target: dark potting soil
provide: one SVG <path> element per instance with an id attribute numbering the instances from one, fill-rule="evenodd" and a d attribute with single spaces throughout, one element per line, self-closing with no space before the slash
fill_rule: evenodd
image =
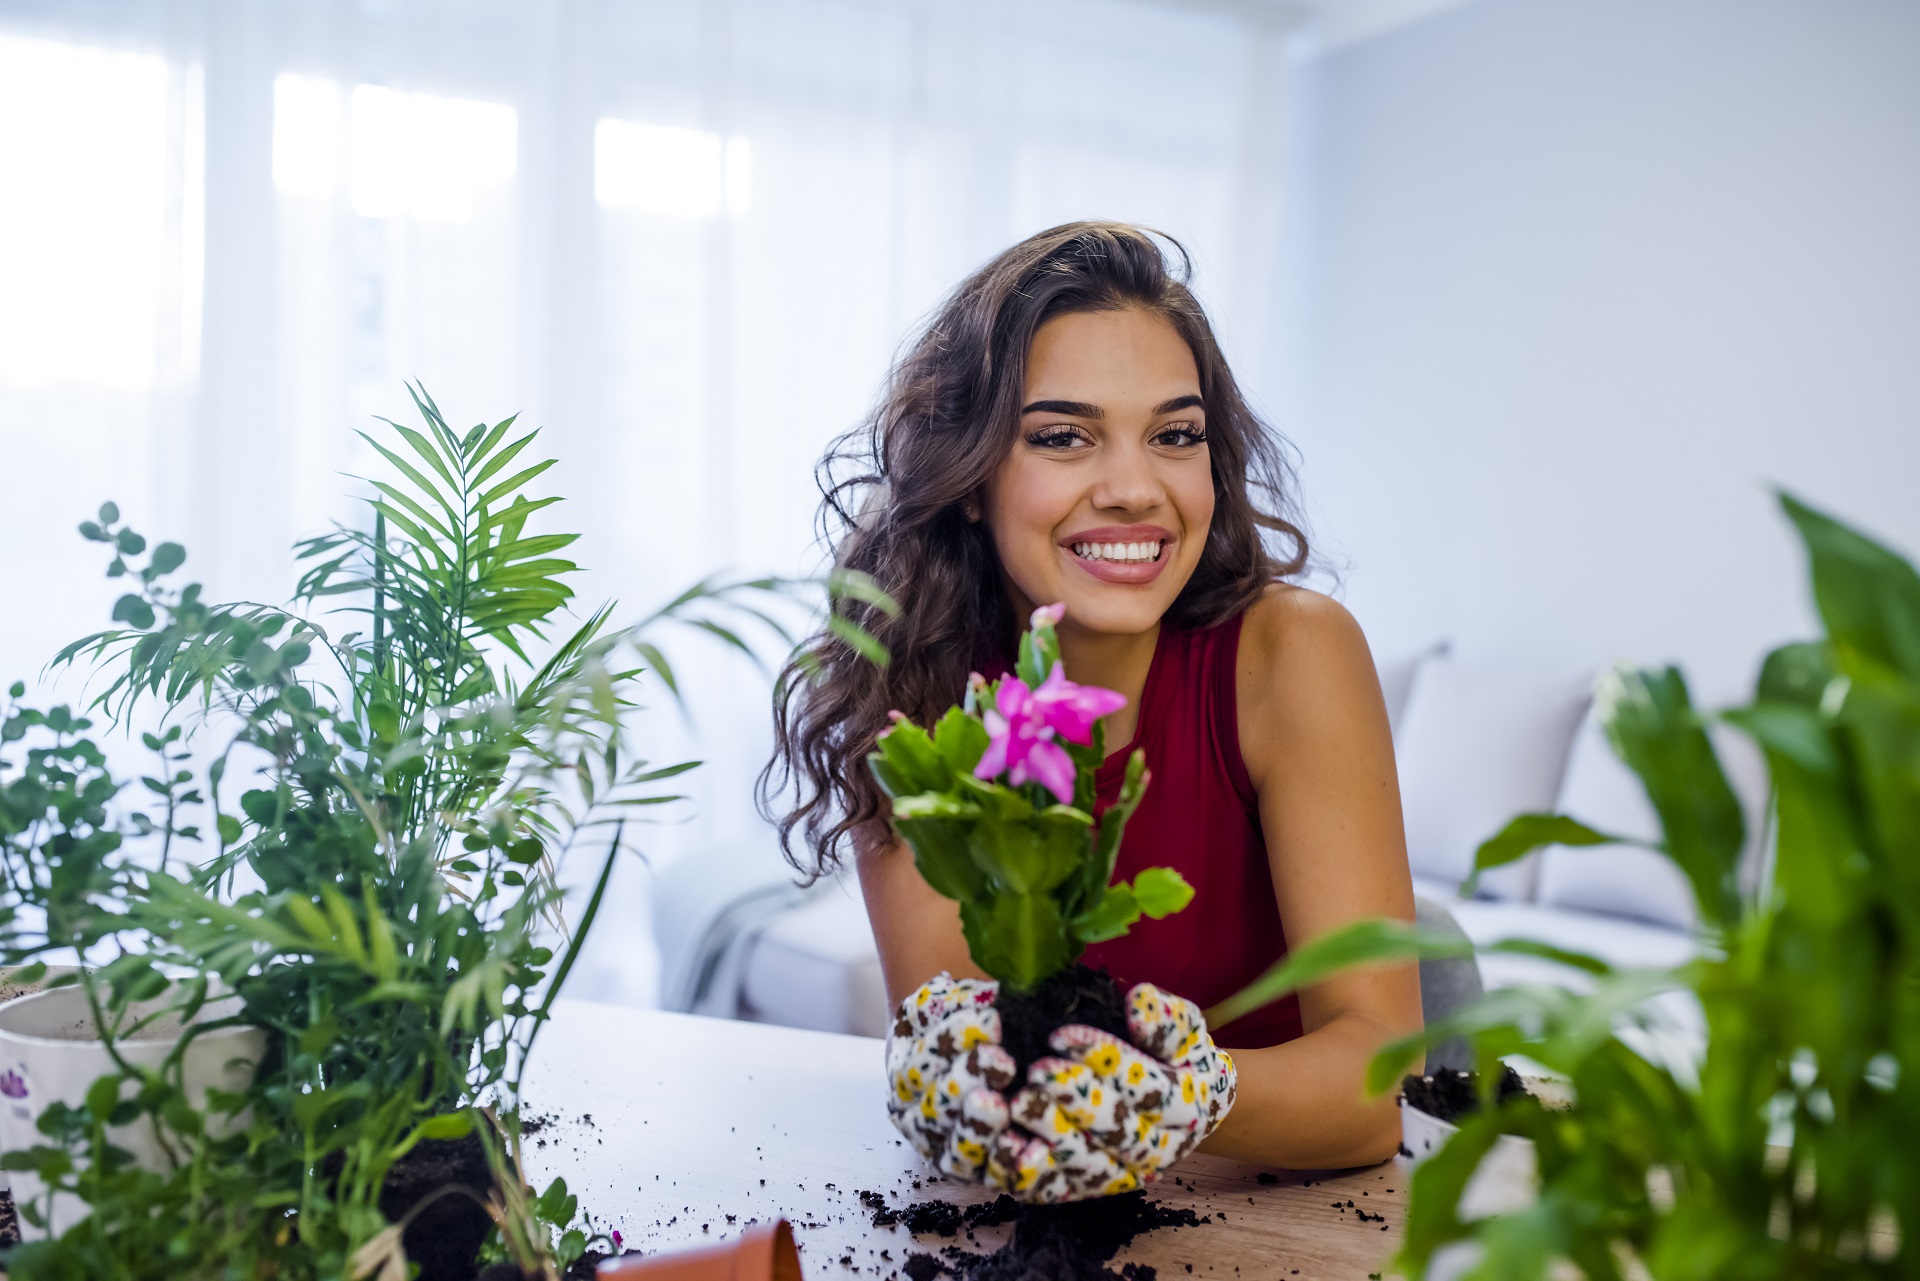
<path id="1" fill-rule="evenodd" d="M 1480 1105 L 1474 1072 L 1442 1068 L 1424 1076 L 1405 1076 L 1401 1091 L 1409 1104 L 1440 1120 L 1454 1122 L 1477 1111 Z M 1504 1066 L 1497 1090 L 1497 1101 L 1502 1104 L 1527 1095 L 1524 1084 L 1512 1066 Z"/>
<path id="2" fill-rule="evenodd" d="M 1002 988 L 994 1004 L 1001 1016 L 1003 1045 L 1016 1060 L 1016 1082 L 1024 1084 L 1028 1067 L 1033 1061 L 1053 1054 L 1047 1038 L 1063 1024 L 1084 1024 L 1109 1032 L 1124 1041 L 1129 1040 L 1124 992 L 1105 970 L 1075 963 L 1049 977 L 1027 993 Z"/>
<path id="3" fill-rule="evenodd" d="M 918 1202 L 898 1209 L 888 1208 L 876 1193 L 860 1193 L 860 1199 L 872 1209 L 874 1226 L 904 1225 L 910 1232 L 954 1236 L 961 1230 L 1012 1223 L 1014 1232 L 1006 1245 L 990 1254 L 976 1254 L 950 1246 L 937 1255 L 908 1251 L 902 1269 L 910 1281 L 930 1281 L 943 1272 L 961 1281 L 1155 1281 L 1155 1268 L 1128 1263 L 1118 1271 L 1105 1266 L 1119 1251 L 1143 1233 L 1165 1227 L 1192 1227 L 1213 1221 L 1189 1208 L 1172 1208 L 1148 1200 L 1144 1192 L 1136 1192 L 1059 1205 L 1029 1206 L 1004 1195 L 992 1202 L 962 1207 L 939 1201 Z"/>
<path id="4" fill-rule="evenodd" d="M 9 1189 L 0 1189 L 0 1248 L 21 1243 L 21 1237 L 16 1207 Z"/>
<path id="5" fill-rule="evenodd" d="M 467 1281 L 475 1275 L 477 1253 L 492 1224 L 482 1204 L 463 1192 L 442 1193 L 420 1211 L 403 1233 L 402 1244 L 409 1261 L 418 1265 L 417 1281 Z M 444 1185 L 458 1184 L 468 1187 L 483 1200 L 494 1184 L 479 1135 L 473 1132 L 457 1140 L 423 1140 L 390 1170 L 379 1199 L 379 1209 L 390 1222 L 399 1222 L 415 1205 Z"/>

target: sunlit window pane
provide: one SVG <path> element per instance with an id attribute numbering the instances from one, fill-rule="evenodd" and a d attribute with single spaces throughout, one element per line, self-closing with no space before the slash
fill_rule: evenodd
<path id="1" fill-rule="evenodd" d="M 156 335 L 168 228 L 168 69 L 162 58 L 33 39 L 0 37 L 0 278 L 0 383 L 31 387 L 75 379 L 133 391 L 154 385 L 157 365 Z"/>
<path id="2" fill-rule="evenodd" d="M 697 129 L 604 118 L 597 122 L 595 133 L 595 197 L 601 207 L 683 218 L 714 218 L 724 211 L 737 218 L 746 212 L 751 151 L 747 140 Z"/>
<path id="3" fill-rule="evenodd" d="M 517 115 L 509 105 L 359 85 L 351 98 L 352 204 L 357 215 L 388 218 L 404 214 L 427 221 L 456 222 L 467 219 L 479 190 L 500 185 L 513 175 L 516 163 Z"/>
<path id="4" fill-rule="evenodd" d="M 334 80 L 282 74 L 274 85 L 274 181 L 282 193 L 328 199 L 347 189 L 354 213 L 373 218 L 407 217 L 445 223 L 465 222 L 480 191 L 500 186 L 513 176 L 517 161 L 517 112 L 509 105 L 362 84 L 348 92 Z"/>
<path id="5" fill-rule="evenodd" d="M 346 98 L 341 86 L 333 80 L 282 73 L 274 81 L 273 177 L 276 187 L 289 194 L 321 198 L 331 197 L 339 188 L 345 161 Z"/>

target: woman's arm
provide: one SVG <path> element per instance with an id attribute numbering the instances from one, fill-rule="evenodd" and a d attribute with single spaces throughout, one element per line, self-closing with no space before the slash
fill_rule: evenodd
<path id="1" fill-rule="evenodd" d="M 987 978 L 971 960 L 962 931 L 958 903 L 935 892 L 917 872 L 911 849 L 890 834 L 886 843 L 861 848 L 856 857 L 856 868 L 878 950 L 890 1009 L 898 1009 L 899 1003 L 930 978 L 944 970 L 959 978 Z"/>
<path id="2" fill-rule="evenodd" d="M 1359 626 L 1338 602 L 1304 589 L 1276 587 L 1248 613 L 1239 647 L 1238 708 L 1242 752 L 1258 798 L 1279 912 L 1290 946 L 1295 947 L 1362 916 L 1413 920 L 1413 903 L 1391 739 L 1375 668 Z M 1422 1026 L 1417 966 L 1408 965 L 1341 975 L 1300 993 L 1305 1036 L 1281 1046 L 1233 1052 L 1239 1075 L 1237 1104 L 1203 1150 L 1290 1168 L 1340 1168 L 1385 1160 L 1399 1147 L 1399 1123 L 1392 1097 L 1367 1100 L 1362 1090 L 1366 1064 L 1382 1044 Z"/>

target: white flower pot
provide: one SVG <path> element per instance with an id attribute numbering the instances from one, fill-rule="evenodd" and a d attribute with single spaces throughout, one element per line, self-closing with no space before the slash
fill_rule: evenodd
<path id="1" fill-rule="evenodd" d="M 83 988 L 67 987 L 21 997 L 0 1005 L 0 1151 L 19 1151 L 46 1142 L 36 1127 L 40 1116 L 54 1101 L 81 1107 L 92 1082 L 115 1071 L 114 1061 L 98 1036 Z M 188 1101 L 201 1108 L 211 1087 L 233 1092 L 245 1089 L 266 1047 L 265 1032 L 250 1026 L 218 1029 L 193 1039 L 180 1066 Z M 155 1068 L 165 1061 L 182 1035 L 178 1017 L 167 1017 L 141 1030 L 134 1039 L 116 1041 L 116 1049 L 127 1062 Z M 130 1152 L 143 1167 L 160 1171 L 169 1167 L 166 1154 L 147 1117 L 109 1131 L 114 1144 Z M 86 1206 L 76 1198 L 63 1195 L 54 1199 L 51 1228 L 55 1236 L 86 1215 Z M 36 1174 L 14 1170 L 10 1182 L 17 1207 L 44 1196 L 45 1187 Z M 166 997 L 132 1006 L 136 1018 L 166 1005 Z M 221 1017 L 223 1001 L 202 1009 L 196 1022 Z M 29 1240 L 45 1234 L 21 1216 L 21 1233 Z"/>
<path id="2" fill-rule="evenodd" d="M 1483 1158 L 1462 1193 L 1457 1211 L 1462 1219 L 1471 1220 L 1520 1211 L 1532 1205 L 1538 1196 L 1537 1152 L 1533 1140 L 1513 1135 L 1501 1135 Z M 1412 1168 L 1440 1149 L 1459 1127 L 1410 1105 L 1403 1096 L 1400 1101 L 1404 1153 L 1400 1159 Z"/>
<path id="3" fill-rule="evenodd" d="M 56 979 L 78 972 L 79 966 L 49 966 L 38 980 L 28 983 L 17 982 L 15 977 L 24 967 L 0 967 L 0 1005 L 44 990 Z M 0 1169 L 0 1195 L 5 1201 L 4 1211 L 0 1211 L 0 1244 L 12 1244 L 19 1239 L 19 1222 L 13 1206 L 8 1172 Z M 0 1108 L 10 1104 L 11 1099 L 5 1092 L 10 1085 L 0 1073 Z"/>

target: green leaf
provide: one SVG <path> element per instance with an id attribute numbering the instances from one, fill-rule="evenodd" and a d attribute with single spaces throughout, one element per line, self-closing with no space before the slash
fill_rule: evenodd
<path id="1" fill-rule="evenodd" d="M 859 655 L 875 665 L 884 668 L 890 665 L 890 653 L 885 645 L 856 623 L 835 613 L 827 618 L 827 628 L 830 633 L 845 643 Z"/>
<path id="2" fill-rule="evenodd" d="M 420 1140 L 453 1140 L 463 1138 L 473 1130 L 473 1114 L 468 1109 L 432 1117 L 419 1123 L 415 1128 L 414 1135 Z"/>
<path id="3" fill-rule="evenodd" d="M 242 826 L 238 819 L 231 815 L 225 814 L 219 814 L 216 820 L 216 828 L 222 845 L 230 845 L 240 841 L 242 834 Z"/>
<path id="4" fill-rule="evenodd" d="M 111 616 L 115 621 L 124 622 L 137 630 L 146 630 L 154 626 L 155 614 L 149 603 L 141 596 L 130 593 L 121 596 L 116 602 Z"/>
<path id="5" fill-rule="evenodd" d="M 1692 706 L 1684 678 L 1676 668 L 1636 669 L 1621 667 L 1603 677 L 1596 690 L 1596 708 L 1617 755 L 1638 776 L 1662 824 L 1664 850 L 1689 879 L 1702 919 L 1727 926 L 1737 919 L 1740 909 L 1738 866 L 1746 835 L 1744 813 L 1721 767 L 1702 718 Z"/>
<path id="6" fill-rule="evenodd" d="M 171 573 L 182 565 L 186 558 L 186 551 L 180 544 L 172 542 L 162 542 L 155 547 L 148 567 L 150 572 L 156 576 Z"/>
<path id="7" fill-rule="evenodd" d="M 110 526 L 120 520 L 120 511 L 115 503 L 109 501 L 102 504 L 98 511 L 98 519 L 101 524 Z"/>
<path id="8" fill-rule="evenodd" d="M 125 556 L 139 555 L 146 547 L 146 539 L 131 529 L 122 529 L 116 537 L 115 544 L 119 552 Z"/>
<path id="9" fill-rule="evenodd" d="M 827 588 L 830 599 L 852 599 L 871 606 L 893 618 L 899 618 L 902 612 L 900 605 L 867 574 L 849 569 L 837 569 L 828 575 Z"/>
<path id="10" fill-rule="evenodd" d="M 98 1122 L 106 1122 L 119 1101 L 120 1077 L 116 1075 L 98 1077 L 88 1088 L 85 1098 L 87 1112 Z"/>
<path id="11" fill-rule="evenodd" d="M 1294 949 L 1246 987 L 1205 1012 L 1207 1024 L 1219 1027 L 1285 996 L 1347 970 L 1438 957 L 1471 956 L 1475 948 L 1470 940 L 1456 933 L 1427 930 L 1407 922 L 1380 918 L 1364 918 L 1322 935 Z"/>
<path id="12" fill-rule="evenodd" d="M 1131 886 L 1123 882 L 1110 886 L 1093 908 L 1073 918 L 1070 927 L 1073 937 L 1083 944 L 1091 944 L 1124 936 L 1142 914 L 1142 908 Z"/>
<path id="13" fill-rule="evenodd" d="M 990 975 L 1017 990 L 1029 990 L 1071 961 L 1075 951 L 1057 903 L 1049 894 L 1000 894 L 983 903 L 963 902 L 961 908 L 963 931 L 972 957 Z"/>
<path id="14" fill-rule="evenodd" d="M 1908 680 L 1920 680 L 1920 576 L 1906 559 L 1857 531 L 1781 491 L 1778 501 L 1801 535 L 1809 556 L 1814 598 L 1833 643 L 1903 673 Z"/>
<path id="15" fill-rule="evenodd" d="M 1567 816 L 1547 813 L 1519 814 L 1497 833 L 1477 848 L 1472 874 L 1461 890 L 1462 895 L 1471 897 L 1476 889 L 1481 872 L 1516 862 L 1536 850 L 1549 845 L 1586 846 L 1626 843 L 1625 838 L 1609 835 Z"/>
<path id="16" fill-rule="evenodd" d="M 1159 919 L 1180 912 L 1191 903 L 1195 893 L 1193 888 L 1175 869 L 1163 867 L 1150 867 L 1139 872 L 1133 879 L 1133 891 L 1143 913 L 1150 918 Z"/>

